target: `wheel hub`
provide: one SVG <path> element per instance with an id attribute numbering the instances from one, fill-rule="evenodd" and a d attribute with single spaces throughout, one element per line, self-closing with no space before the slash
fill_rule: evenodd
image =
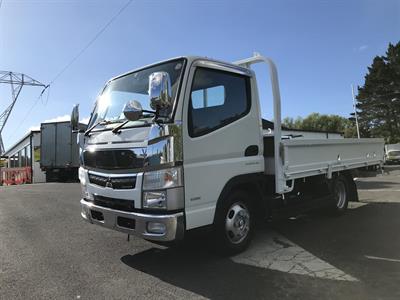
<path id="1" fill-rule="evenodd" d="M 236 244 L 241 242 L 247 237 L 250 227 L 250 216 L 248 208 L 241 202 L 238 202 L 233 204 L 230 208 L 227 213 L 225 226 L 226 232 L 228 238 L 231 242 Z"/>

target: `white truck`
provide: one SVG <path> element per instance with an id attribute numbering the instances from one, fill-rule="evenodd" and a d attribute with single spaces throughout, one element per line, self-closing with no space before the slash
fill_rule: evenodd
<path id="1" fill-rule="evenodd" d="M 385 162 L 386 164 L 399 163 L 400 161 L 400 143 L 396 143 L 398 144 L 389 144 L 385 145 Z"/>
<path id="2" fill-rule="evenodd" d="M 384 145 L 382 139 L 283 139 L 281 135 L 281 104 L 276 66 L 269 58 L 256 54 L 233 64 L 202 57 L 181 57 L 150 65 L 113 78 L 106 85 L 97 99 L 87 130 L 79 134 L 81 164 L 79 175 L 82 188 L 81 215 L 88 222 L 160 243 L 182 240 L 187 232 L 197 228 L 209 226 L 213 229 L 216 244 L 224 251 L 231 254 L 242 251 L 250 244 L 256 221 L 282 212 L 307 209 L 317 204 L 326 205 L 336 214 L 346 211 L 348 201 L 357 200 L 357 191 L 352 175 L 353 170 L 369 166 L 383 165 Z M 272 87 L 274 122 L 273 134 L 263 134 L 262 122 L 256 76 L 250 66 L 256 63 L 264 63 L 268 66 Z M 76 106 L 71 114 L 71 123 L 77 130 L 79 113 Z"/>

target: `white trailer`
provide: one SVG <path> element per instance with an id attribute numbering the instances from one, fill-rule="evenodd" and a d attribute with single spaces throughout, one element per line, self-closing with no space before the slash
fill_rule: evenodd
<path id="1" fill-rule="evenodd" d="M 345 212 L 349 200 L 357 201 L 357 191 L 351 174 L 355 169 L 383 164 L 383 140 L 377 139 L 283 139 L 281 131 L 281 104 L 276 67 L 270 59 L 257 55 L 233 64 L 200 57 L 182 57 L 158 63 L 121 75 L 110 80 L 97 100 L 88 128 L 79 138 L 82 164 L 79 174 L 82 186 L 81 215 L 88 222 L 158 242 L 171 242 L 183 239 L 189 230 L 209 226 L 213 228 L 215 243 L 228 254 L 243 251 L 250 243 L 256 219 L 270 217 L 283 212 L 298 212 L 322 204 L 337 214 Z M 256 63 L 265 63 L 270 73 L 274 106 L 274 131 L 272 136 L 263 132 L 256 77 L 250 66 Z M 77 129 L 78 112 L 76 107 L 72 115 L 72 124 Z"/>
<path id="2" fill-rule="evenodd" d="M 46 173 L 46 182 L 52 182 L 56 181 L 60 182 L 77 181 L 78 177 L 78 169 L 80 165 L 79 160 L 78 146 L 76 142 L 77 138 L 77 134 L 71 131 L 71 125 L 69 121 L 65 121 L 61 122 L 53 122 L 41 123 L 40 129 L 41 133 L 40 164 L 41 169 Z M 84 128 L 84 124 L 80 124 L 80 128 Z"/>

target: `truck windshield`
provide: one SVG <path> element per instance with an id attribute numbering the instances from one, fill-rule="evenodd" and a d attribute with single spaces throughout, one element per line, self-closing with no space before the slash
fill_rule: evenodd
<path id="1" fill-rule="evenodd" d="M 95 124 L 100 122 L 103 126 L 114 123 L 123 123 L 126 119 L 123 113 L 123 108 L 126 103 L 131 100 L 136 100 L 140 102 L 144 110 L 151 110 L 150 105 L 148 92 L 149 76 L 154 72 L 164 71 L 168 73 L 171 80 L 172 96 L 173 102 L 175 102 L 185 59 L 178 59 L 163 63 L 121 76 L 109 82 L 97 100 L 89 126 L 89 128 Z M 149 122 L 149 117 L 144 116 L 141 120 L 129 122 L 128 126 L 142 126 Z"/>
<path id="2" fill-rule="evenodd" d="M 392 150 L 394 151 L 389 151 L 388 154 L 390 156 L 400 156 L 400 150 Z"/>

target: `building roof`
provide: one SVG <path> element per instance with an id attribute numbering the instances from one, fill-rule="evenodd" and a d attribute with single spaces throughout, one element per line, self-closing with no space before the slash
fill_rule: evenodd
<path id="1" fill-rule="evenodd" d="M 40 133 L 40 130 L 32 130 L 28 132 L 20 139 L 14 144 L 10 147 L 9 147 L 7 151 L 6 150 L 2 156 L 3 157 L 8 157 L 10 152 L 16 147 L 23 141 L 35 133 Z"/>
<path id="2" fill-rule="evenodd" d="M 35 133 L 40 133 L 40 130 L 32 130 L 28 132 L 20 139 L 14 144 L 10 147 L 8 149 L 2 156 L 7 157 L 9 156 L 9 152 L 10 152 L 16 147 L 23 141 L 27 138 Z M 55 121 L 53 122 L 44 122 L 40 124 L 47 124 L 64 123 L 68 123 L 71 121 Z M 80 123 L 79 122 L 79 126 L 86 126 L 86 124 Z"/>

